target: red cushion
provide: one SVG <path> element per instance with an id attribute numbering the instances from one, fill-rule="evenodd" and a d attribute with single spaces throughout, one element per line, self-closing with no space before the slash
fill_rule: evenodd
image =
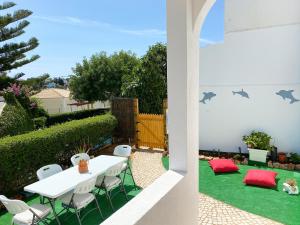
<path id="1" fill-rule="evenodd" d="M 260 170 L 249 170 L 246 175 L 244 179 L 244 183 L 248 185 L 253 185 L 265 187 L 275 187 L 276 185 L 276 179 L 277 173 L 272 171 Z"/>
<path id="2" fill-rule="evenodd" d="M 209 163 L 214 172 L 217 173 L 234 172 L 239 170 L 239 168 L 235 165 L 233 161 L 228 159 L 215 159 L 210 161 L 209 162 Z"/>

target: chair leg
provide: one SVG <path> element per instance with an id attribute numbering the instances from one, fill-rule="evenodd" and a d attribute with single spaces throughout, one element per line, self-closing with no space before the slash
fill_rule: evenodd
<path id="1" fill-rule="evenodd" d="M 128 164 L 128 168 L 130 172 L 131 177 L 135 187 L 137 187 L 136 184 L 135 180 L 134 179 L 132 171 L 129 165 Z"/>
<path id="2" fill-rule="evenodd" d="M 127 193 L 124 186 L 123 182 L 121 182 L 121 185 L 123 193 L 124 193 L 127 200 L 128 202 L 129 199 L 127 195 Z"/>
<path id="3" fill-rule="evenodd" d="M 103 220 L 104 218 L 104 216 L 103 215 L 100 207 L 97 199 L 95 195 L 94 194 L 96 204 L 102 218 Z"/>
<path id="4" fill-rule="evenodd" d="M 107 189 L 105 189 L 106 195 L 110 204 L 111 207 L 114 212 L 115 210 L 112 203 L 111 197 L 110 194 L 111 196 L 110 191 L 107 191 Z"/>
<path id="5" fill-rule="evenodd" d="M 79 213 L 77 209 L 75 209 L 75 211 L 79 224 L 82 225 Z"/>

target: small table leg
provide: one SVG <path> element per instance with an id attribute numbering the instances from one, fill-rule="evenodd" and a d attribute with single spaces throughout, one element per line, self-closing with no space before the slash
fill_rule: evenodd
<path id="1" fill-rule="evenodd" d="M 56 220 L 58 225 L 62 225 L 61 224 L 59 220 L 58 216 L 55 210 L 55 199 L 49 199 L 50 204 L 52 208 L 54 216 Z"/>

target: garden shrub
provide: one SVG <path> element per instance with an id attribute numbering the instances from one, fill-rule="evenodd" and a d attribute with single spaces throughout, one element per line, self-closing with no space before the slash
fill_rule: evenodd
<path id="1" fill-rule="evenodd" d="M 65 113 L 50 115 L 47 120 L 47 126 L 52 126 L 52 125 L 66 122 L 74 120 L 85 119 L 83 118 L 91 117 L 104 114 L 108 112 L 108 109 L 91 109 L 89 110 L 84 110 L 73 112 Z"/>
<path id="2" fill-rule="evenodd" d="M 74 152 L 76 146 L 84 140 L 92 145 L 96 145 L 102 137 L 112 135 L 113 131 L 116 126 L 117 122 L 116 118 L 110 114 L 109 114 L 68 122 L 50 127 L 45 129 L 34 131 L 24 134 L 11 137 L 7 137 L 0 139 L 0 193 L 3 194 L 10 195 L 36 180 L 36 170 L 45 165 L 54 163 L 61 164 L 65 164 L 65 162 L 70 162 L 70 158 Z"/>
<path id="3" fill-rule="evenodd" d="M 5 93 L 4 97 L 6 102 L 6 104 L 4 108 L 0 117 L 0 138 L 5 136 L 12 135 L 10 136 L 21 134 L 26 132 L 31 131 L 34 129 L 33 122 L 32 120 L 26 111 L 21 105 L 12 93 Z"/>
<path id="4" fill-rule="evenodd" d="M 33 119 L 34 127 L 35 130 L 42 129 L 40 128 L 45 128 L 47 120 L 47 117 L 38 117 Z"/>

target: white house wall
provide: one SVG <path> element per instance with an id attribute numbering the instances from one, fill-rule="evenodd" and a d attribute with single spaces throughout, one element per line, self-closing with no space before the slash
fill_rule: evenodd
<path id="1" fill-rule="evenodd" d="M 300 124 L 300 101 L 291 104 L 275 93 L 281 90 L 294 90 L 293 95 L 296 99 L 300 99 L 300 25 L 288 25 L 269 28 L 229 33 L 225 37 L 224 43 L 200 49 L 200 101 L 203 97 L 202 92 L 212 92 L 217 95 L 205 104 L 200 102 L 200 149 L 219 149 L 223 151 L 238 151 L 239 146 L 246 150 L 240 138 L 252 130 L 260 130 L 268 132 L 274 139 L 274 144 L 279 147 L 279 151 L 292 152 L 300 152 L 299 128 Z M 249 99 L 237 94 L 233 95 L 232 91 L 241 91 L 242 89 L 249 94 Z"/>
<path id="2" fill-rule="evenodd" d="M 299 11 L 300 7 L 300 0 L 225 0 L 225 33 L 238 31 L 245 30 L 284 25 L 300 23 L 300 15 Z"/>

